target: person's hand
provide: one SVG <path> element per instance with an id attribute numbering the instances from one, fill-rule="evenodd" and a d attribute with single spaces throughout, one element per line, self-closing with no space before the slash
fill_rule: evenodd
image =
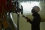
<path id="1" fill-rule="evenodd" d="M 23 14 L 22 17 L 25 17 Z"/>
<path id="2" fill-rule="evenodd" d="M 26 21 L 28 22 L 31 20 L 29 18 L 23 15 L 21 16 L 23 17 L 28 20 Z"/>
<path id="3" fill-rule="evenodd" d="M 23 15 L 21 16 L 23 17 L 27 19 L 29 18 Z"/>

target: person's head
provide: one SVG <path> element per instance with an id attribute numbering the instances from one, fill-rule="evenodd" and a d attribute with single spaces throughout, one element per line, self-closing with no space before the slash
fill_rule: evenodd
<path id="1" fill-rule="evenodd" d="M 37 12 L 37 14 L 40 10 L 41 9 L 37 6 L 34 6 L 31 11 L 33 13 Z"/>

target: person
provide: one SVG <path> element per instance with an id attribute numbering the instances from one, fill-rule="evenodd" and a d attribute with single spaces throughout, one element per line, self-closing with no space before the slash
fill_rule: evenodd
<path id="1" fill-rule="evenodd" d="M 34 6 L 32 10 L 31 10 L 33 18 L 34 16 L 33 20 L 32 22 L 28 17 L 27 17 L 23 15 L 23 17 L 27 19 L 27 23 L 28 21 L 31 25 L 31 27 L 32 29 L 30 30 L 40 30 L 40 24 L 41 18 L 38 12 L 39 12 L 40 8 L 38 6 Z"/>

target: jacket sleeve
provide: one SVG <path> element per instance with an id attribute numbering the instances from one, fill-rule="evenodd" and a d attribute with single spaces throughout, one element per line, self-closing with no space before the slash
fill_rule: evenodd
<path id="1" fill-rule="evenodd" d="M 32 21 L 29 19 L 27 19 L 27 23 L 28 22 L 32 24 Z"/>
<path id="2" fill-rule="evenodd" d="M 32 21 L 27 17 L 24 17 L 28 20 L 26 21 L 32 24 Z"/>

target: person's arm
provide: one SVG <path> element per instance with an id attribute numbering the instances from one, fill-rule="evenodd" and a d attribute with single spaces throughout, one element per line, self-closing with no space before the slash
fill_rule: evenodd
<path id="1" fill-rule="evenodd" d="M 27 16 L 26 18 L 23 14 L 23 17 L 28 20 L 26 21 L 32 24 L 32 22 Z"/>

